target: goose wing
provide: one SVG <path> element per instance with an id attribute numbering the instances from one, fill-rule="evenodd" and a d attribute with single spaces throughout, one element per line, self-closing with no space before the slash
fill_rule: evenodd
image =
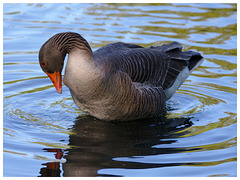
<path id="1" fill-rule="evenodd" d="M 117 71 L 121 71 L 128 74 L 132 81 L 137 83 L 141 83 L 153 87 L 157 87 L 161 86 L 165 90 L 169 89 L 174 83 L 182 71 L 187 68 L 189 72 L 188 76 L 192 70 L 199 64 L 198 62 L 203 58 L 198 52 L 188 51 L 182 52 L 182 46 L 177 42 L 172 43 L 154 47 L 144 48 L 138 45 L 118 42 L 119 43 L 113 43 L 103 47 L 94 52 L 94 55 L 97 62 L 101 63 L 106 70 L 114 72 Z M 183 82 L 187 77 L 181 81 Z"/>

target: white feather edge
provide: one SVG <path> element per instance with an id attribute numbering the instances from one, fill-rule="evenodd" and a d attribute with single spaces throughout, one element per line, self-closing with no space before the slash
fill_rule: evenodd
<path id="1" fill-rule="evenodd" d="M 170 99 L 176 91 L 188 77 L 192 72 L 194 70 L 199 66 L 201 65 L 204 59 L 203 57 L 195 66 L 190 72 L 188 69 L 188 67 L 185 67 L 179 74 L 173 85 L 169 88 L 165 90 L 165 94 L 167 99 Z"/>

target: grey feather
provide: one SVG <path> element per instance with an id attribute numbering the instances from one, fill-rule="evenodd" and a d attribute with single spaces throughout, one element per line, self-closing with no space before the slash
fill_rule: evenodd
<path id="1" fill-rule="evenodd" d="M 109 44 L 100 48 L 93 53 L 87 41 L 80 35 L 76 33 L 67 32 L 57 34 L 48 40 L 42 47 L 39 54 L 40 62 L 47 59 L 46 56 L 51 59 L 47 62 L 50 67 L 44 67 L 44 72 L 54 72 L 54 68 L 62 70 L 64 57 L 68 52 L 68 61 L 65 71 L 64 82 L 69 88 L 75 103 L 79 108 L 100 119 L 107 120 L 129 120 L 152 117 L 161 114 L 164 110 L 166 100 L 170 98 L 196 67 L 199 66 L 203 59 L 200 53 L 191 51 L 182 52 L 182 46 L 177 42 L 166 44 L 160 46 L 145 48 L 138 45 L 119 42 Z M 58 61 L 59 57 L 63 57 L 58 63 L 52 61 Z M 57 55 L 48 55 L 53 52 Z"/>

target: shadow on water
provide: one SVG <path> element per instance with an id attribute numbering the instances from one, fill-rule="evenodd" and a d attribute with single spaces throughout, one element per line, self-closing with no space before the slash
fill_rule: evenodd
<path id="1" fill-rule="evenodd" d="M 100 121 L 90 116 L 84 116 L 86 117 L 79 116 L 71 129 L 73 133 L 69 137 L 69 146 L 72 148 L 64 150 L 48 148 L 42 149 L 47 152 L 56 152 L 55 156 L 56 160 L 60 160 L 62 157 L 67 161 L 62 164 L 63 176 L 111 176 L 113 175 L 99 174 L 98 170 L 106 168 L 140 169 L 161 167 L 186 165 L 186 163 L 142 163 L 136 162 L 120 161 L 113 158 L 128 157 L 134 159 L 142 156 L 153 155 L 179 153 L 185 151 L 190 151 L 199 150 L 199 148 L 155 148 L 154 145 L 175 143 L 177 138 L 188 133 L 187 131 L 181 131 L 193 125 L 191 118 L 157 119 L 150 119 L 127 122 L 113 122 L 115 123 Z M 40 169 L 41 176 L 61 176 L 60 166 L 61 162 L 55 161 L 57 162 L 48 162 L 42 165 L 46 166 Z"/>

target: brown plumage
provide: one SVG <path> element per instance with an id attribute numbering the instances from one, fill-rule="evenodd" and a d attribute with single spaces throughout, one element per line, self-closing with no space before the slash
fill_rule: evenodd
<path id="1" fill-rule="evenodd" d="M 93 52 L 87 42 L 80 34 L 70 32 L 59 33 L 50 38 L 47 42 L 43 44 L 39 52 L 39 61 L 40 65 L 53 82 L 58 92 L 61 93 L 62 89 L 61 84 L 61 73 L 65 56 L 68 52 L 68 58 L 63 81 L 65 85 L 69 88 L 75 104 L 82 110 L 99 119 L 106 120 L 129 120 L 152 117 L 159 115 L 164 109 L 166 100 L 170 98 L 189 75 L 203 60 L 202 56 L 198 52 L 188 51 L 182 52 L 182 46 L 176 42 L 155 47 L 144 48 L 138 45 L 118 42 L 109 44 Z"/>

